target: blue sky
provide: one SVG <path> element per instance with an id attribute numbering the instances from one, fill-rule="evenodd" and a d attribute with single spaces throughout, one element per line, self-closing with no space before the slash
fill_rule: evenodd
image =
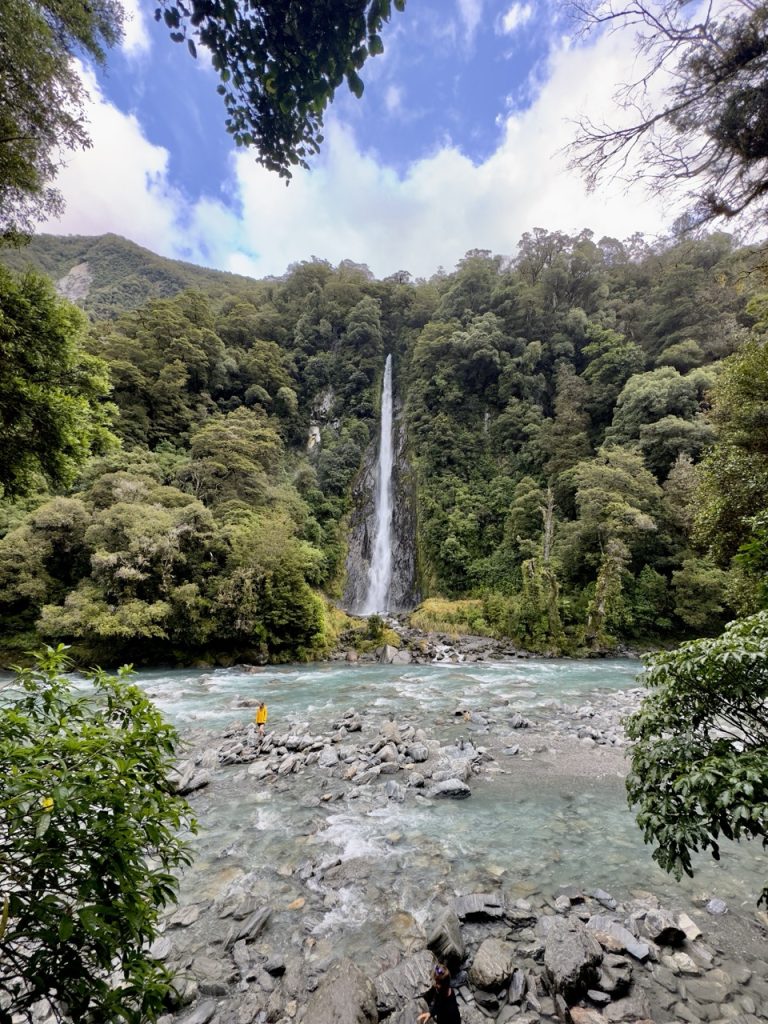
<path id="1" fill-rule="evenodd" d="M 310 170 L 297 173 L 290 187 L 257 165 L 251 152 L 236 149 L 223 129 L 224 107 L 216 91 L 217 78 L 204 54 L 196 62 L 152 18 L 152 2 L 125 0 L 129 18 L 124 46 L 110 53 L 106 67 L 81 70 L 88 90 L 92 148 L 71 158 L 59 181 L 68 204 L 65 215 L 42 230 L 88 234 L 115 231 L 159 252 L 257 276 L 282 273 L 290 262 L 315 256 L 366 261 L 379 276 L 404 268 L 425 277 L 441 266 L 450 269 L 469 247 L 512 254 L 522 232 L 535 226 L 574 231 L 591 226 L 598 236 L 662 231 L 674 213 L 636 192 L 613 186 L 590 198 L 560 151 L 573 135 L 572 119 L 580 113 L 611 119 L 615 87 L 632 72 L 633 46 L 628 35 L 584 41 L 574 37 L 558 0 L 408 0 L 404 14 L 395 14 L 384 34 L 385 53 L 365 64 L 365 94 L 359 102 L 343 86 L 329 110 L 325 146 Z"/>

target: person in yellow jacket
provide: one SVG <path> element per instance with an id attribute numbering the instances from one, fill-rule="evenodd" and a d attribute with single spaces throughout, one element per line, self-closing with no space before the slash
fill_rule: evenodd
<path id="1" fill-rule="evenodd" d="M 255 721 L 258 727 L 259 735 L 264 735 L 265 727 L 268 717 L 267 705 L 262 701 L 260 702 L 256 712 Z"/>

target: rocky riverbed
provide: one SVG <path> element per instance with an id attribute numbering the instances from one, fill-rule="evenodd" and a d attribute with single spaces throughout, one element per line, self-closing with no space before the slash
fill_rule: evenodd
<path id="1" fill-rule="evenodd" d="M 415 1024 L 436 956 L 451 967 L 464 1021 L 528 1024 L 556 1019 L 582 1024 L 610 1022 L 736 1021 L 741 1024 L 768 1019 L 768 919 L 750 906 L 729 905 L 707 892 L 665 896 L 628 885 L 621 893 L 585 885 L 578 876 L 550 887 L 543 854 L 541 873 L 507 856 L 492 818 L 521 812 L 523 803 L 505 811 L 506 779 L 534 795 L 563 778 L 576 793 L 600 782 L 618 786 L 625 770 L 622 716 L 637 706 L 643 691 L 632 687 L 574 703 L 555 698 L 541 702 L 535 716 L 518 711 L 519 701 L 494 693 L 486 703 L 459 699 L 434 711 L 425 698 L 423 709 L 384 714 L 373 700 L 325 719 L 319 710 L 260 736 L 249 720 L 255 700 L 239 698 L 244 718 L 220 732 L 186 731 L 187 752 L 175 778 L 201 819 L 200 857 L 182 881 L 182 899 L 152 951 L 178 974 L 178 1005 L 165 1024 L 301 1024 L 359 1024 L 384 1020 L 397 1024 Z M 553 861 L 581 829 L 582 810 L 548 821 Z M 480 834 L 466 835 L 463 811 L 479 800 L 492 810 Z M 619 838 L 605 837 L 606 860 L 621 854 Z M 225 804 L 236 809 L 223 826 L 209 827 Z M 414 831 L 425 818 L 442 844 Z M 373 841 L 363 827 L 371 821 L 387 829 Z M 482 847 L 471 871 L 465 866 L 470 845 Z"/>

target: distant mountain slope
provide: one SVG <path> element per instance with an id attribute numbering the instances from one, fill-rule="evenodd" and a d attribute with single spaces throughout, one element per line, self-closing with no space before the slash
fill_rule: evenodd
<path id="1" fill-rule="evenodd" d="M 16 271 L 31 266 L 47 274 L 56 282 L 58 290 L 97 318 L 114 317 L 127 310 L 139 308 L 151 298 L 172 296 L 188 288 L 196 288 L 211 296 L 243 291 L 258 291 L 260 284 L 251 278 L 209 269 L 181 261 L 167 259 L 115 234 L 96 236 L 58 236 L 42 234 L 33 237 L 28 245 L 20 249 L 0 249 L 0 262 Z"/>

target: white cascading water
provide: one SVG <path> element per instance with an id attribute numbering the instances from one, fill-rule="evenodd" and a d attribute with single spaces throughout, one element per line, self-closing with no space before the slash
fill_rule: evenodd
<path id="1" fill-rule="evenodd" d="M 392 571 L 392 534 L 393 502 L 392 495 L 393 439 L 392 354 L 386 358 L 382 392 L 381 411 L 380 445 L 375 500 L 375 528 L 373 550 L 369 571 L 367 592 L 363 608 L 363 615 L 387 612 Z"/>

